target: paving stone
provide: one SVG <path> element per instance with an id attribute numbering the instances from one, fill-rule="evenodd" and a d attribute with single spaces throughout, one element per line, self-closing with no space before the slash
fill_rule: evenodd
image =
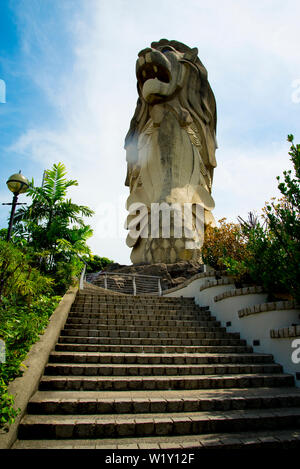
<path id="1" fill-rule="evenodd" d="M 115 413 L 130 413 L 132 408 L 132 399 L 117 399 L 114 402 Z"/>
<path id="2" fill-rule="evenodd" d="M 173 422 L 171 418 L 162 418 L 156 419 L 154 418 L 155 431 L 156 435 L 166 435 L 171 434 L 173 427 Z"/>
<path id="3" fill-rule="evenodd" d="M 97 401 L 96 413 L 104 413 L 102 414 L 108 413 L 112 413 L 114 404 L 113 400 L 107 399 L 108 400 L 100 399 Z"/>
<path id="4" fill-rule="evenodd" d="M 150 411 L 152 412 L 161 413 L 165 412 L 167 407 L 167 403 L 165 400 L 157 399 L 151 399 L 150 402 Z"/>
<path id="5" fill-rule="evenodd" d="M 117 424 L 116 425 L 116 429 L 117 435 L 122 436 L 120 437 L 131 436 L 135 434 L 135 422 L 129 422 L 126 420 L 118 420 Z"/>
<path id="6" fill-rule="evenodd" d="M 155 426 L 154 419 L 147 418 L 143 419 L 139 418 L 139 419 L 134 421 L 136 421 L 136 431 L 137 435 L 143 435 L 141 436 L 154 434 L 155 430 Z"/>

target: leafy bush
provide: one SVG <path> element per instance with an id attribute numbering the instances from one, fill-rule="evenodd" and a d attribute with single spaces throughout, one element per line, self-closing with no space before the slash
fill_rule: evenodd
<path id="1" fill-rule="evenodd" d="M 288 294 L 300 302 L 300 289 L 299 285 L 300 271 L 300 145 L 294 145 L 292 134 L 287 139 L 292 143 L 289 154 L 293 165 L 294 175 L 291 170 L 283 172 L 284 180 L 277 185 L 282 195 L 280 200 L 273 199 L 271 203 L 267 203 L 263 210 L 264 223 L 260 223 L 251 213 L 247 223 L 239 217 L 240 225 L 224 223 L 222 219 L 220 228 L 208 228 L 206 235 L 203 259 L 214 268 L 226 267 L 230 275 L 240 282 L 246 281 L 263 286 L 269 295 L 269 299 L 273 299 L 275 294 L 284 295 Z M 280 181 L 280 177 L 276 178 Z"/>
<path id="2" fill-rule="evenodd" d="M 291 170 L 283 172 L 283 182 L 280 182 L 280 176 L 276 177 L 279 182 L 278 188 L 283 196 L 278 204 L 274 202 L 266 205 L 265 211 L 270 231 L 276 240 L 275 244 L 284 262 L 279 263 L 279 267 L 277 270 L 279 283 L 285 287 L 290 294 L 300 302 L 300 288 L 299 284 L 300 274 L 300 145 L 293 144 L 294 136 L 289 134 L 288 139 L 291 144 L 289 155 L 291 156 L 291 161 L 293 165 L 293 175 Z"/>
<path id="3" fill-rule="evenodd" d="M 101 257 L 97 255 L 91 255 L 89 259 L 87 261 L 86 259 L 87 268 L 87 272 L 97 272 L 104 269 L 106 266 L 114 262 L 114 261 L 111 260 L 105 257 Z"/>
<path id="4" fill-rule="evenodd" d="M 77 281 L 83 268 L 84 264 L 79 258 L 73 256 L 68 263 L 61 261 L 57 263 L 55 275 L 55 293 L 63 295 L 67 289 L 70 285 L 74 285 Z"/>
<path id="5" fill-rule="evenodd" d="M 250 283 L 263 286 L 265 290 L 269 295 L 270 300 L 275 292 L 286 293 L 286 286 L 282 282 L 278 271 L 286 268 L 286 258 L 275 237 L 269 230 L 264 228 L 258 223 L 256 227 L 243 230 L 247 239 L 244 258 L 240 260 L 236 260 L 229 256 L 223 259 L 225 265 L 229 274 L 233 276 L 238 283 Z"/>
<path id="6" fill-rule="evenodd" d="M 210 225 L 206 227 L 204 244 L 202 250 L 202 258 L 204 263 L 209 265 L 217 270 L 221 270 L 226 268 L 225 259 L 229 257 L 236 261 L 242 261 L 245 255 L 245 238 L 240 225 L 226 222 L 226 218 L 219 220 L 220 227 L 213 227 Z"/>
<path id="7" fill-rule="evenodd" d="M 14 236 L 13 241 L 17 243 L 17 239 L 25 239 L 30 247 L 41 256 L 38 260 L 40 270 L 46 273 L 56 274 L 58 264 L 62 262 L 69 263 L 72 258 L 84 254 L 90 255 L 90 250 L 86 243 L 87 240 L 93 233 L 89 225 L 85 225 L 83 218 L 92 216 L 93 211 L 85 206 L 76 204 L 66 197 L 70 187 L 79 185 L 77 181 L 66 179 L 66 167 L 60 162 L 45 172 L 42 187 L 35 187 L 33 180 L 26 194 L 32 197 L 31 205 L 19 209 L 15 216 Z"/>
<path id="8" fill-rule="evenodd" d="M 23 252 L 20 249 L 8 242 L 0 240 L 0 304 L 1 302 L 1 296 L 8 297 L 12 294 L 18 297 L 22 297 L 24 301 L 30 303 L 31 299 L 43 293 L 49 293 L 52 291 L 53 279 L 43 275 L 35 268 L 30 263 L 30 255 Z"/>
<path id="9" fill-rule="evenodd" d="M 31 346 L 38 340 L 40 335 L 47 326 L 49 319 L 62 297 L 49 297 L 45 295 L 41 295 L 32 301 L 31 305 L 25 305 L 21 302 L 15 301 L 11 295 L 9 298 L 2 297 L 2 302 L 0 306 L 0 337 L 4 340 L 6 348 L 6 362 L 0 365 L 0 425 L 7 429 L 7 425 L 11 423 L 18 412 L 13 409 L 13 397 L 7 394 L 7 387 L 10 381 L 21 375 L 24 370 L 22 363 Z"/>
<path id="10" fill-rule="evenodd" d="M 15 410 L 13 406 L 14 402 L 13 396 L 7 393 L 7 386 L 3 379 L 0 376 L 0 429 L 7 431 L 10 424 L 14 422 L 15 418 L 19 414 L 19 409 Z"/>
<path id="11" fill-rule="evenodd" d="M 35 343 L 48 323 L 49 318 L 61 297 L 52 297 L 54 280 L 40 273 L 37 268 L 32 266 L 34 258 L 30 249 L 22 249 L 6 241 L 0 240 L 0 338 L 5 341 L 6 351 L 6 362 L 0 365 L 0 426 L 6 429 L 18 413 L 13 407 L 13 397 L 7 394 L 7 387 L 10 381 L 22 374 L 22 362 L 33 343 Z"/>
<path id="12" fill-rule="evenodd" d="M 67 197 L 68 188 L 79 184 L 74 180 L 67 180 L 65 166 L 60 162 L 45 172 L 42 187 L 35 187 L 32 180 L 27 193 L 32 199 L 32 204 L 19 209 L 15 215 L 12 236 L 9 243 L 5 242 L 7 229 L 0 229 L 0 338 L 6 342 L 6 363 L 0 365 L 0 426 L 6 426 L 11 423 L 16 415 L 16 410 L 13 409 L 13 398 L 7 394 L 8 383 L 22 373 L 22 363 L 32 344 L 36 342 L 48 323 L 49 318 L 61 298 L 52 294 L 63 295 L 85 265 L 80 259 L 80 255 L 90 256 L 90 250 L 86 243 L 92 232 L 90 226 L 84 224 L 83 217 L 89 217 L 94 213 L 88 207 L 75 204 Z"/>

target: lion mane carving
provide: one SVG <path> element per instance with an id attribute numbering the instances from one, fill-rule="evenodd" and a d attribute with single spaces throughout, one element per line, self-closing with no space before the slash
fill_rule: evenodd
<path id="1" fill-rule="evenodd" d="M 189 47 L 184 44 L 174 40 L 161 39 L 139 53 L 136 65 L 137 87 L 139 95 L 135 111 L 125 141 L 127 168 L 127 175 L 125 183 L 130 189 L 130 194 L 127 200 L 128 215 L 126 225 L 129 230 L 127 245 L 132 248 L 131 259 L 134 264 L 142 262 L 153 263 L 159 262 L 172 263 L 182 260 L 201 260 L 201 247 L 203 243 L 204 225 L 209 223 L 214 224 L 214 219 L 211 211 L 215 207 L 211 194 L 214 168 L 216 167 L 215 151 L 217 147 L 216 138 L 216 102 L 207 78 L 207 71 L 198 57 L 198 49 Z M 174 225 L 168 238 L 151 233 L 151 204 L 167 204 L 180 210 L 187 204 L 191 204 L 192 212 L 191 223 L 180 237 L 174 235 Z M 172 224 L 183 221 L 175 216 L 176 211 L 171 213 Z M 202 225 L 197 223 L 202 214 Z M 202 212 L 197 210 L 196 206 L 203 207 Z M 189 241 L 193 241 L 191 248 Z"/>

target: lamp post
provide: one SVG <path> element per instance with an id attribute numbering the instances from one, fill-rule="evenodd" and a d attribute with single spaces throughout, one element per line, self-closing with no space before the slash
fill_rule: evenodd
<path id="1" fill-rule="evenodd" d="M 10 240 L 13 222 L 16 207 L 19 194 L 26 192 L 29 186 L 29 182 L 27 178 L 21 174 L 20 170 L 19 173 L 14 174 L 8 179 L 6 183 L 9 190 L 14 194 L 12 203 L 6 205 L 12 205 L 7 236 L 7 241 L 9 241 Z"/>

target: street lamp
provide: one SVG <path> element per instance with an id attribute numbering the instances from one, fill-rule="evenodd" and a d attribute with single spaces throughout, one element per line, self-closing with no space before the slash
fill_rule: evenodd
<path id="1" fill-rule="evenodd" d="M 13 198 L 13 202 L 6 205 L 12 205 L 7 236 L 7 241 L 9 241 L 10 240 L 13 222 L 16 207 L 18 198 L 19 194 L 26 192 L 29 186 L 29 182 L 27 178 L 21 174 L 20 170 L 19 173 L 14 174 L 8 179 L 6 183 L 9 190 L 14 194 Z"/>

